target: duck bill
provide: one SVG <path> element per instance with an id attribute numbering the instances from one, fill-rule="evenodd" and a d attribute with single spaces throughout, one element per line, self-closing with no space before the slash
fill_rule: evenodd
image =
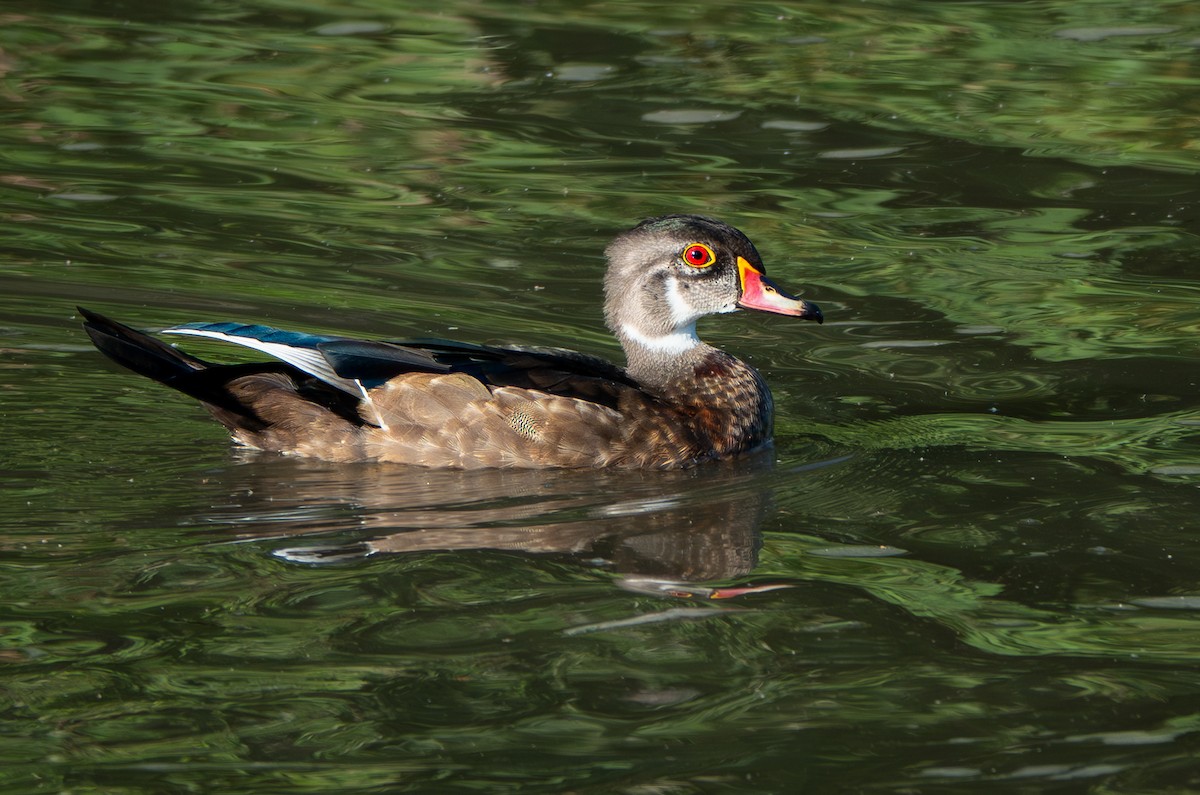
<path id="1" fill-rule="evenodd" d="M 823 319 L 822 312 L 816 304 L 797 298 L 786 293 L 769 280 L 763 273 L 755 268 L 745 258 L 739 257 L 737 261 L 740 293 L 737 303 L 739 307 L 803 318 L 821 323 Z"/>

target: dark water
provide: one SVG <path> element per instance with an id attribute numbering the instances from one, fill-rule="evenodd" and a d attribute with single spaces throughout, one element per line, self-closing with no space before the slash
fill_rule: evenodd
<path id="1" fill-rule="evenodd" d="M 1200 16 L 1194 3 L 824 2 L 785 4 L 253 2 L 78 2 L 0 8 L 0 327 L 0 567 L 0 789 L 6 792 L 624 792 L 1186 792 L 1200 790 L 1199 281 L 1200 223 Z M 104 362 L 78 328 L 77 302 L 145 327 L 223 318 L 378 337 L 437 336 L 561 345 L 619 357 L 601 322 L 599 287 L 604 242 L 642 217 L 680 211 L 714 214 L 747 231 L 777 280 L 822 304 L 824 327 L 748 315 L 710 320 L 701 333 L 762 369 L 775 390 L 779 428 L 774 455 L 680 474 L 456 473 L 329 465 L 236 452 L 198 406 Z"/>

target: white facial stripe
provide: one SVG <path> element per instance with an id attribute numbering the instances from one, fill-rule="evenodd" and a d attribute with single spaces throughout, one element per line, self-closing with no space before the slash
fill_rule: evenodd
<path id="1" fill-rule="evenodd" d="M 689 350 L 700 343 L 695 331 L 695 326 L 694 322 L 671 333 L 659 336 L 648 336 L 630 324 L 622 324 L 621 333 L 625 339 L 651 351 L 671 355 L 677 355 Z"/>
<path id="2" fill-rule="evenodd" d="M 674 278 L 668 278 L 666 296 L 668 305 L 670 309 L 673 326 L 677 329 L 689 326 L 694 327 L 695 322 L 703 313 L 698 311 L 688 303 L 681 292 L 678 280 Z"/>

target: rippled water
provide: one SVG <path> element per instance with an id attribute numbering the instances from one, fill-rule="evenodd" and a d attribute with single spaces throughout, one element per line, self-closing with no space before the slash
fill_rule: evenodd
<path id="1" fill-rule="evenodd" d="M 1193 3 L 470 3 L 66 2 L 0 10 L 0 203 L 5 248 L 0 264 L 0 495 L 0 788 L 7 792 L 1087 792 L 1184 792 L 1200 789 L 1198 450 L 1197 110 L 1199 22 Z M 319 464 L 235 451 L 198 406 L 106 363 L 78 328 L 77 303 L 144 327 L 222 318 L 377 337 L 435 336 L 559 345 L 620 357 L 601 320 L 602 245 L 643 216 L 682 211 L 717 215 L 748 232 L 777 280 L 822 304 L 824 327 L 748 315 L 708 320 L 701 333 L 762 369 L 776 394 L 779 427 L 774 454 L 685 473 L 460 473 Z M 241 354 L 189 342 L 211 358 Z"/>

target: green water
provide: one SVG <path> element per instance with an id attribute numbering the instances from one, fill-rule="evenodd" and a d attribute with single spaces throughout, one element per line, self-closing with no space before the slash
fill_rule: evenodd
<path id="1" fill-rule="evenodd" d="M 745 792 L 1190 792 L 1200 790 L 1200 388 L 1200 137 L 1200 10 L 1187 2 L 439 3 L 65 1 L 0 8 L 0 682 L 0 791 L 18 793 L 494 792 L 675 794 Z M 700 333 L 763 370 L 776 395 L 778 436 L 772 456 L 683 473 L 462 473 L 329 465 L 237 452 L 199 406 L 111 365 L 89 346 L 73 309 L 79 303 L 142 327 L 224 319 L 376 337 L 435 336 L 567 346 L 619 358 L 599 308 L 603 244 L 643 216 L 702 211 L 746 230 L 779 283 L 821 303 L 824 326 L 742 315 L 707 320 Z M 210 358 L 241 354 L 190 342 Z"/>

